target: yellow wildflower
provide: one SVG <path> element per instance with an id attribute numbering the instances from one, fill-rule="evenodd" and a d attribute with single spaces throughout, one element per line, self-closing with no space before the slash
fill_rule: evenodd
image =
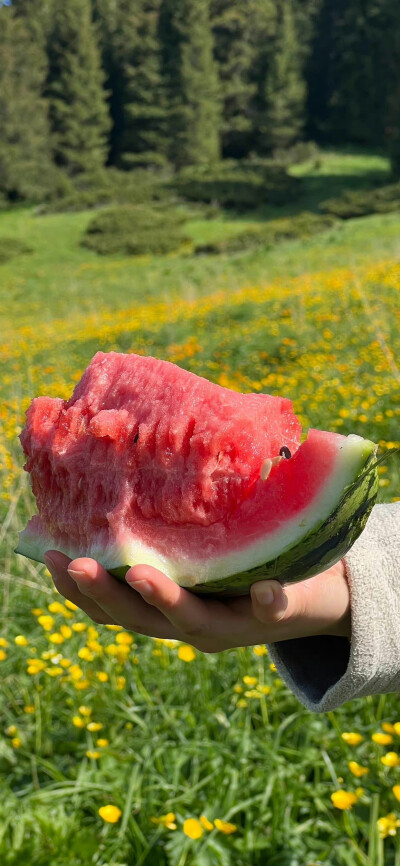
<path id="1" fill-rule="evenodd" d="M 54 601 L 48 605 L 48 609 L 50 613 L 54 614 L 61 613 L 59 614 L 64 614 L 65 612 L 65 608 L 63 604 L 58 601 Z"/>
<path id="2" fill-rule="evenodd" d="M 349 792 L 342 789 L 336 791 L 331 794 L 331 798 L 333 805 L 337 808 L 341 810 L 347 810 L 351 809 L 353 805 L 357 802 L 357 795 L 353 792 Z"/>
<path id="3" fill-rule="evenodd" d="M 400 722 L 397 722 L 393 724 L 394 732 L 398 735 L 400 735 Z"/>
<path id="4" fill-rule="evenodd" d="M 79 665 L 72 665 L 69 669 L 69 673 L 73 681 L 75 681 L 80 680 L 83 676 L 83 672 Z"/>
<path id="5" fill-rule="evenodd" d="M 379 833 L 381 838 L 385 838 L 388 836 L 396 836 L 397 829 L 400 825 L 400 820 L 396 818 L 395 813 L 388 813 L 387 815 L 379 819 L 377 822 Z"/>
<path id="6" fill-rule="evenodd" d="M 195 659 L 196 655 L 193 649 L 190 645 L 183 645 L 178 648 L 178 655 L 179 659 L 189 663 Z"/>
<path id="7" fill-rule="evenodd" d="M 221 832 L 226 835 L 232 834 L 237 831 L 237 826 L 232 823 L 226 822 L 217 818 L 214 822 L 215 827 Z"/>
<path id="8" fill-rule="evenodd" d="M 97 751 L 87 750 L 85 754 L 89 759 L 97 760 L 100 756 L 101 753 Z"/>
<path id="9" fill-rule="evenodd" d="M 78 606 L 69 600 L 66 600 L 65 603 L 65 607 L 67 607 L 70 611 L 74 611 L 78 610 Z"/>
<path id="10" fill-rule="evenodd" d="M 393 742 L 393 738 L 390 734 L 378 732 L 373 734 L 372 735 L 372 740 L 376 743 L 380 745 L 388 745 L 392 743 Z"/>
<path id="11" fill-rule="evenodd" d="M 81 705 L 79 708 L 79 712 L 82 716 L 86 717 L 90 717 L 92 713 L 92 708 L 89 707 L 84 705 Z"/>
<path id="12" fill-rule="evenodd" d="M 201 815 L 200 818 L 200 822 L 201 824 L 206 830 L 211 831 L 214 829 L 214 824 L 208 820 L 208 819 L 205 815 Z"/>
<path id="13" fill-rule="evenodd" d="M 49 635 L 49 640 L 53 643 L 57 645 L 59 645 L 63 643 L 64 642 L 64 638 L 62 634 L 58 632 L 53 633 Z"/>
<path id="14" fill-rule="evenodd" d="M 251 676 L 247 675 L 243 677 L 243 682 L 248 686 L 254 686 L 258 683 L 258 678 L 253 676 Z"/>
<path id="15" fill-rule="evenodd" d="M 28 646 L 28 642 L 27 638 L 23 635 L 17 635 L 14 639 L 15 645 L 23 647 Z"/>
<path id="16" fill-rule="evenodd" d="M 345 732 L 341 734 L 342 739 L 349 745 L 357 745 L 362 742 L 363 738 L 361 734 L 354 732 Z"/>
<path id="17" fill-rule="evenodd" d="M 4 638 L 0 638 L 0 648 L 6 648 L 9 646 L 9 642 Z"/>
<path id="18" fill-rule="evenodd" d="M 87 725 L 87 729 L 91 732 L 96 732 L 102 729 L 103 727 L 102 723 L 96 722 L 89 722 Z"/>
<path id="19" fill-rule="evenodd" d="M 393 790 L 394 795 L 399 802 L 400 800 L 400 785 L 396 785 L 392 787 L 392 792 Z"/>
<path id="20" fill-rule="evenodd" d="M 0 661 L 3 661 L 7 659 L 7 654 L 2 648 L 0 651 Z"/>
<path id="21" fill-rule="evenodd" d="M 87 627 L 85 623 L 79 622 L 72 624 L 72 630 L 78 633 L 85 631 Z"/>
<path id="22" fill-rule="evenodd" d="M 86 689 L 90 687 L 90 683 L 88 679 L 81 679 L 77 682 L 73 682 L 76 690 L 81 690 L 81 691 Z"/>
<path id="23" fill-rule="evenodd" d="M 112 805 L 108 805 L 101 807 L 98 811 L 98 813 L 103 820 L 108 823 L 117 823 L 122 815 L 122 811 L 116 806 Z"/>
<path id="24" fill-rule="evenodd" d="M 400 762 L 398 756 L 396 752 L 391 751 L 389 752 L 388 752 L 383 756 L 380 759 L 383 764 L 388 767 L 394 767 L 398 766 Z"/>
<path id="25" fill-rule="evenodd" d="M 17 731 L 17 727 L 13 724 L 14 725 L 11 725 L 5 729 L 5 734 L 8 736 L 12 737 L 16 735 Z"/>
<path id="26" fill-rule="evenodd" d="M 52 628 L 54 624 L 54 619 L 53 617 L 49 615 L 43 614 L 38 617 L 38 621 L 45 631 L 51 631 Z"/>
<path id="27" fill-rule="evenodd" d="M 24 712 L 27 714 L 34 714 L 35 712 L 35 706 L 33 705 L 28 705 L 24 706 Z"/>
<path id="28" fill-rule="evenodd" d="M 126 682 L 126 678 L 123 676 L 117 676 L 116 679 L 116 686 L 117 690 L 122 690 L 125 688 Z"/>
<path id="29" fill-rule="evenodd" d="M 109 740 L 104 738 L 99 738 L 98 740 L 97 738 L 96 744 L 98 747 L 103 748 L 107 747 L 109 744 Z"/>
<path id="30" fill-rule="evenodd" d="M 175 814 L 172 812 L 170 812 L 157 818 L 153 816 L 150 819 L 152 823 L 164 826 L 166 829 L 175 830 L 178 828 L 175 822 Z"/>
<path id="31" fill-rule="evenodd" d="M 121 631 L 123 632 L 119 632 L 116 636 L 116 643 L 122 645 L 128 645 L 130 646 L 133 642 L 133 636 L 127 632 Z"/>
<path id="32" fill-rule="evenodd" d="M 73 716 L 72 721 L 73 725 L 78 728 L 81 729 L 85 727 L 85 723 L 83 719 L 81 717 L 77 716 Z"/>
<path id="33" fill-rule="evenodd" d="M 67 639 L 71 637 L 72 635 L 72 629 L 68 626 L 64 624 L 60 626 L 60 633 L 62 634 L 63 638 Z"/>
<path id="34" fill-rule="evenodd" d="M 257 645 L 253 647 L 253 652 L 257 657 L 261 657 L 268 654 L 268 651 L 265 645 Z"/>
<path id="35" fill-rule="evenodd" d="M 357 777 L 361 777 L 369 772 L 369 768 L 361 766 L 361 765 L 354 761 L 349 761 L 348 764 L 349 768 L 353 775 Z"/>
<path id="36" fill-rule="evenodd" d="M 185 835 L 194 840 L 202 837 L 203 833 L 203 828 L 200 822 L 196 819 L 191 818 L 185 820 L 183 826 L 183 831 Z"/>
<path id="37" fill-rule="evenodd" d="M 93 653 L 86 647 L 82 647 L 78 652 L 78 657 L 83 660 L 88 661 L 93 661 L 94 657 Z"/>
<path id="38" fill-rule="evenodd" d="M 101 682 L 107 682 L 109 678 L 108 674 L 104 671 L 100 671 L 96 673 L 96 675 L 97 679 Z"/>
<path id="39" fill-rule="evenodd" d="M 17 749 L 21 747 L 22 743 L 21 739 L 18 737 L 13 737 L 11 741 L 13 748 Z"/>
<path id="40" fill-rule="evenodd" d="M 395 733 L 395 728 L 393 724 L 384 722 L 382 725 L 382 729 L 387 733 L 391 734 Z"/>
<path id="41" fill-rule="evenodd" d="M 89 650 L 90 650 L 94 653 L 102 654 L 103 652 L 103 648 L 101 644 L 96 640 L 88 640 L 87 642 L 87 646 Z"/>

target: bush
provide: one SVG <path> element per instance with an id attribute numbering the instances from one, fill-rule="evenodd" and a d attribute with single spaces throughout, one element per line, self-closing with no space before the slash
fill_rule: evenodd
<path id="1" fill-rule="evenodd" d="M 34 251 L 22 241 L 17 238 L 9 237 L 0 237 L 0 264 L 6 263 L 10 260 L 21 255 L 32 253 Z"/>
<path id="2" fill-rule="evenodd" d="M 240 210 L 253 209 L 267 203 L 281 204 L 293 199 L 297 194 L 301 181 L 288 175 L 284 167 L 271 161 L 241 161 L 227 160 L 214 166 L 201 166 L 184 169 L 169 186 L 185 200 L 217 204 L 222 207 Z"/>
<path id="3" fill-rule="evenodd" d="M 302 163 L 318 159 L 320 155 L 320 152 L 317 144 L 313 141 L 300 141 L 290 147 L 285 149 L 275 149 L 273 156 L 274 160 L 283 165 L 288 166 Z"/>
<path id="4" fill-rule="evenodd" d="M 195 246 L 195 254 L 227 254 L 240 252 L 253 249 L 271 247 L 276 244 L 287 240 L 304 239 L 316 234 L 328 230 L 337 222 L 333 216 L 316 214 L 309 212 L 304 212 L 294 217 L 276 220 L 260 225 L 256 225 L 230 237 L 223 238 L 207 244 Z"/>
<path id="5" fill-rule="evenodd" d="M 127 172 L 113 168 L 109 168 L 79 175 L 73 180 L 61 173 L 57 183 L 54 187 L 46 204 L 40 208 L 40 213 L 75 212 L 113 204 L 139 204 L 165 201 L 168 195 L 163 178 L 154 172 L 144 171 L 139 170 Z"/>
<path id="6" fill-rule="evenodd" d="M 342 219 L 347 219 L 365 216 L 377 213 L 386 213 L 399 210 L 400 204 L 400 183 L 395 183 L 364 191 L 348 191 L 339 197 L 330 199 L 321 204 L 321 210 L 326 213 L 331 214 Z"/>
<path id="7" fill-rule="evenodd" d="M 127 206 L 105 210 L 96 216 L 90 223 L 87 229 L 83 244 L 98 253 L 106 255 L 116 253 L 130 255 L 155 254 L 163 254 L 175 251 L 187 241 L 182 230 L 183 219 L 181 214 L 170 209 L 159 209 L 137 206 Z"/>

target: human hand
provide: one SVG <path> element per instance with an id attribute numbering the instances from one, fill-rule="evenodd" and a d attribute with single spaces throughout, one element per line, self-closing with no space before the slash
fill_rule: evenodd
<path id="1" fill-rule="evenodd" d="M 268 643 L 320 634 L 330 634 L 350 637 L 350 602 L 343 561 L 312 578 L 282 587 L 278 581 L 264 580 L 253 585 L 249 596 L 221 599 L 200 597 L 180 587 L 158 570 L 148 565 L 136 565 L 127 572 L 124 583 L 111 576 L 93 559 L 81 558 L 71 561 L 66 555 L 50 550 L 44 558 L 59 593 L 77 605 L 96 623 L 117 624 L 128 630 L 154 637 L 174 639 L 191 644 L 202 652 L 213 653 L 235 647 Z M 273 599 L 268 601 L 268 591 L 272 591 Z"/>

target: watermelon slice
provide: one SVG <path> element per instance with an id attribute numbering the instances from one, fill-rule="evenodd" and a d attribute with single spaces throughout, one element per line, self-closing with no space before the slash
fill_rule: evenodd
<path id="1" fill-rule="evenodd" d="M 247 593 L 253 581 L 272 577 L 284 582 L 300 580 L 330 566 L 344 555 L 363 529 L 377 494 L 376 445 L 358 436 L 311 430 L 301 443 L 301 427 L 289 399 L 259 394 L 240 394 L 209 382 L 168 362 L 148 357 L 100 352 L 96 354 L 68 402 L 42 396 L 31 401 L 21 438 L 39 514 L 32 518 L 20 536 L 17 552 L 41 562 L 47 549 L 57 549 L 72 557 L 93 556 L 107 569 L 121 579 L 131 565 L 144 563 L 156 566 L 181 585 L 199 592 Z"/>

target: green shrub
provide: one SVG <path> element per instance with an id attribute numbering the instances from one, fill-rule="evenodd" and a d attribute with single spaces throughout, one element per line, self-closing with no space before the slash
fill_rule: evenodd
<path id="1" fill-rule="evenodd" d="M 196 245 L 195 254 L 230 254 L 258 248 L 267 248 L 287 240 L 304 239 L 327 230 L 333 226 L 336 221 L 334 217 L 330 215 L 315 214 L 310 212 L 303 212 L 296 216 L 276 220 L 253 226 L 233 236 L 224 238 L 202 245 Z"/>
<path id="2" fill-rule="evenodd" d="M 396 211 L 400 208 L 400 183 L 396 183 L 375 188 L 376 189 L 361 191 L 349 191 L 344 193 L 339 197 L 330 199 L 321 204 L 321 209 L 326 213 L 331 214 L 342 219 L 347 219 L 365 216 L 376 213 L 385 213 Z"/>
<path id="3" fill-rule="evenodd" d="M 227 160 L 214 166 L 202 166 L 187 168 L 179 174 L 170 186 L 182 199 L 217 204 L 222 207 L 240 210 L 257 208 L 267 203 L 280 204 L 293 199 L 297 194 L 301 181 L 288 175 L 284 167 L 271 161 L 242 161 Z"/>
<path id="4" fill-rule="evenodd" d="M 98 253 L 106 255 L 116 253 L 129 255 L 162 254 L 175 251 L 187 241 L 182 230 L 183 218 L 181 214 L 170 209 L 157 209 L 146 206 L 126 206 L 109 209 L 97 214 L 88 226 L 83 244 Z"/>
<path id="5" fill-rule="evenodd" d="M 5 263 L 12 259 L 22 255 L 28 254 L 33 252 L 32 248 L 31 248 L 22 241 L 17 238 L 9 237 L 0 237 L 0 264 Z"/>
<path id="6" fill-rule="evenodd" d="M 317 144 L 313 141 L 300 141 L 288 148 L 282 149 L 274 149 L 273 159 L 282 165 L 288 166 L 302 163 L 318 159 L 320 155 L 320 151 Z"/>
<path id="7" fill-rule="evenodd" d="M 160 174 L 153 172 L 141 170 L 127 172 L 112 168 L 89 173 L 83 173 L 72 180 L 64 174 L 60 177 L 45 205 L 40 208 L 40 213 L 76 212 L 113 204 L 140 204 L 164 201 L 168 196 L 164 181 Z"/>

